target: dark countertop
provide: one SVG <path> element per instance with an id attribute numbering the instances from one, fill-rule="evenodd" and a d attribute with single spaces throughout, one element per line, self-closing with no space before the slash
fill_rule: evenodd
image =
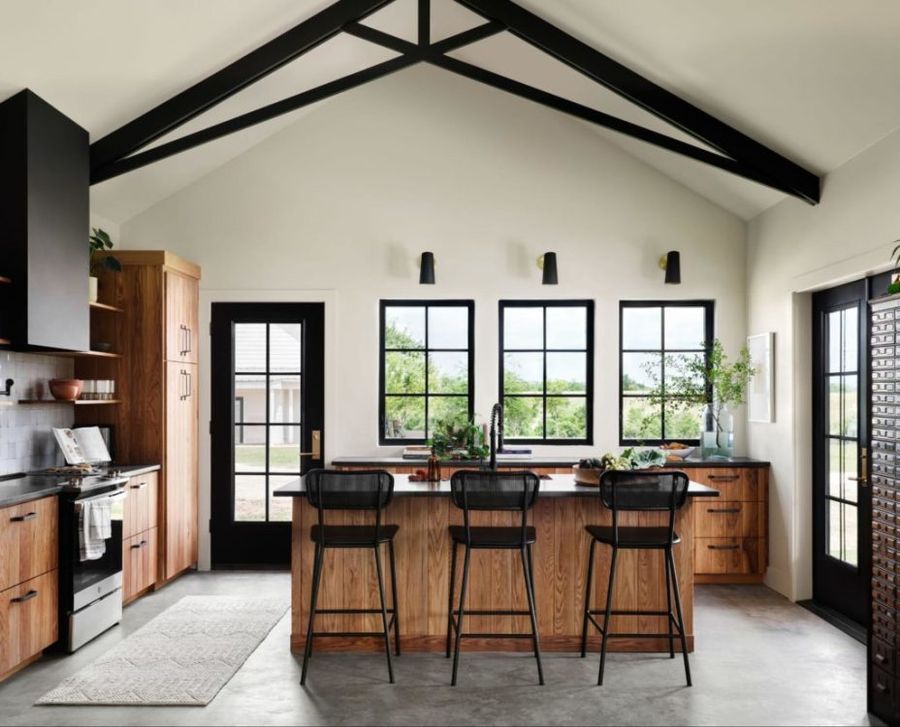
<path id="1" fill-rule="evenodd" d="M 336 458 L 330 463 L 335 467 L 405 467 L 424 468 L 428 465 L 426 459 L 405 459 L 401 457 L 367 457 L 345 456 Z M 689 459 L 678 462 L 669 462 L 666 466 L 688 469 L 693 468 L 768 467 L 771 463 L 747 457 L 734 457 L 726 460 L 715 460 Z M 499 459 L 497 463 L 498 468 L 511 468 L 522 469 L 533 468 L 570 467 L 577 464 L 581 458 L 536 456 L 530 459 Z M 477 467 L 481 464 L 477 461 L 460 461 L 441 461 L 442 466 L 453 467 Z"/>
<path id="2" fill-rule="evenodd" d="M 49 475 L 23 475 L 0 479 L 0 507 L 11 506 L 38 499 L 59 494 L 63 489 L 63 484 L 67 478 Z M 159 464 L 151 465 L 142 464 L 138 465 L 115 465 L 102 471 L 118 470 L 121 475 L 127 477 L 136 476 L 161 469 Z"/>
<path id="3" fill-rule="evenodd" d="M 597 487 L 583 485 L 576 483 L 572 475 L 551 475 L 546 479 L 542 478 L 540 484 L 540 497 L 598 497 Z M 446 480 L 439 483 L 417 482 L 409 482 L 409 475 L 394 475 L 394 495 L 398 497 L 446 497 L 450 495 L 450 481 Z M 275 497 L 305 497 L 305 483 L 301 477 L 273 491 Z M 716 489 L 691 481 L 688 492 L 689 497 L 716 497 L 720 494 Z"/>

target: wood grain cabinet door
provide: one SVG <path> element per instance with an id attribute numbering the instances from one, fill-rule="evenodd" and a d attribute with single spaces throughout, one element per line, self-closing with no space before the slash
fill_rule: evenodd
<path id="1" fill-rule="evenodd" d="M 197 279 L 172 271 L 165 272 L 166 337 L 166 360 L 197 363 L 199 338 L 198 323 L 199 285 Z"/>
<path id="2" fill-rule="evenodd" d="M 198 401 L 197 366 L 193 364 L 169 362 L 167 366 L 167 404 L 164 508 L 165 518 L 163 576 L 168 579 L 197 563 L 198 465 L 197 453 Z"/>
<path id="3" fill-rule="evenodd" d="M 4 674 L 22 662 L 37 654 L 58 640 L 58 572 L 54 570 L 26 582 L 0 592 L 0 674 Z"/>
<path id="4" fill-rule="evenodd" d="M 158 564 L 157 559 L 157 529 L 153 528 L 126 539 L 123 543 L 123 599 L 126 603 L 153 585 L 156 581 Z"/>
<path id="5" fill-rule="evenodd" d="M 156 472 L 151 472 L 146 474 L 130 478 L 126 488 L 127 496 L 125 502 L 123 524 L 123 538 L 127 539 L 137 534 L 156 526 L 158 522 L 158 476 Z"/>
<path id="6" fill-rule="evenodd" d="M 58 558 L 58 498 L 54 496 L 0 509 L 0 591 L 57 568 Z"/>

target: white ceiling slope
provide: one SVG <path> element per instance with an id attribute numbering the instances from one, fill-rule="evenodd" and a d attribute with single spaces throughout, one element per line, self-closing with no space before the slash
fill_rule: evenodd
<path id="1" fill-rule="evenodd" d="M 895 0 L 784 0 L 778 3 L 755 0 L 628 0 L 518 0 L 523 6 L 820 175 L 836 168 L 900 126 L 900 3 Z M 27 86 L 84 126 L 95 140 L 327 6 L 331 0 L 160 0 L 148 3 L 107 0 L 0 0 L 0 99 Z M 91 188 L 93 210 L 120 223 L 207 173 L 317 108 L 310 107 Z M 682 139 L 687 137 L 509 35 L 502 34 L 456 53 L 458 57 Z M 293 94 L 391 57 L 389 52 L 353 38 L 339 36 L 173 133 L 158 143 Z M 598 135 L 746 220 L 782 199 L 785 195 L 594 126 Z M 415 31 L 414 0 L 397 0 L 365 22 L 410 39 Z M 479 22 L 452 0 L 433 0 L 432 35 L 442 38 Z"/>

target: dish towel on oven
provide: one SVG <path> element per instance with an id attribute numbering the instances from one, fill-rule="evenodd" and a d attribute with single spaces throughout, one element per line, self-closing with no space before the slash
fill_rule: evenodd
<path id="1" fill-rule="evenodd" d="M 80 561 L 100 559 L 105 553 L 106 547 L 106 540 L 111 537 L 112 528 L 111 521 L 111 504 L 108 498 L 95 501 L 86 501 L 82 503 L 79 524 L 79 537 Z"/>

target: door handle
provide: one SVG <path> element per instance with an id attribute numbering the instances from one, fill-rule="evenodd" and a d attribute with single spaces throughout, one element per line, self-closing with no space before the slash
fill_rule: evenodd
<path id="1" fill-rule="evenodd" d="M 299 455 L 301 458 L 307 456 L 317 460 L 321 459 L 321 430 L 313 430 L 311 434 L 311 452 L 300 452 Z"/>
<path id="2" fill-rule="evenodd" d="M 30 590 L 29 592 L 21 596 L 17 597 L 11 599 L 11 603 L 22 603 L 33 599 L 38 596 L 38 590 Z"/>
<path id="3" fill-rule="evenodd" d="M 862 448 L 860 454 L 860 473 L 859 477 L 849 477 L 847 481 L 857 482 L 862 487 L 867 487 L 869 480 L 869 459 L 868 448 Z"/>

